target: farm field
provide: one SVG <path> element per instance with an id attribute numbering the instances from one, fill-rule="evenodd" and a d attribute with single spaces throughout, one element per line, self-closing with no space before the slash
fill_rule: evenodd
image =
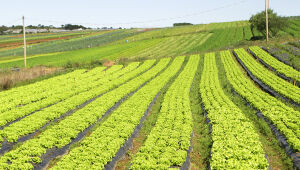
<path id="1" fill-rule="evenodd" d="M 0 35 L 0 170 L 33 170 L 48 169 L 63 170 L 68 169 L 145 170 L 152 169 L 165 170 L 169 169 L 192 170 L 209 169 L 213 170 L 234 169 L 261 169 L 265 170 L 300 169 L 300 17 L 283 17 L 288 25 L 275 34 L 271 28 L 269 41 L 264 40 L 264 31 L 253 24 L 253 20 L 225 22 L 193 25 L 189 23 L 174 23 L 173 27 L 155 28 L 137 28 L 107 27 L 93 29 L 66 31 L 67 27 L 37 25 L 30 28 L 54 28 L 64 32 L 27 34 L 27 67 L 24 66 L 23 34 Z M 15 26 L 1 26 L 0 33 L 3 34 L 16 31 Z M 82 24 L 68 26 L 85 28 Z M 270 19 L 270 28 L 274 27 Z"/>
<path id="2" fill-rule="evenodd" d="M 82 36 L 93 34 L 93 32 L 83 31 L 81 32 L 71 32 L 51 33 L 44 33 L 28 34 L 26 39 L 28 44 L 28 45 L 32 45 L 40 43 L 58 40 L 71 39 L 79 37 L 84 37 Z M 4 50 L 14 49 L 19 47 L 23 45 L 23 36 L 20 34 L 16 34 L 18 35 L 9 35 L 11 36 L 4 35 L 0 37 L 0 51 L 6 51 Z M 14 50 L 13 55 L 17 55 L 17 50 Z"/>
<path id="3" fill-rule="evenodd" d="M 68 40 L 62 39 L 63 40 L 58 39 L 53 41 L 42 43 L 37 44 L 37 43 L 28 46 L 28 55 L 33 55 L 49 53 L 68 51 L 85 48 L 90 48 L 94 46 L 99 46 L 125 37 L 130 35 L 134 35 L 136 31 L 130 30 L 126 31 L 118 30 L 101 30 L 99 31 L 80 31 L 67 34 L 65 33 L 60 33 L 55 35 L 51 35 L 51 36 L 63 38 L 67 35 L 73 35 L 74 37 L 66 39 Z M 22 47 L 7 50 L 3 49 L 0 57 L 7 56 L 18 56 L 22 55 L 23 51 Z M 39 39 L 48 39 L 43 35 L 35 37 L 29 37 L 35 41 Z"/>
<path id="4" fill-rule="evenodd" d="M 147 32 L 136 34 L 136 41 L 126 44 L 128 48 L 124 49 L 123 55 L 142 54 L 152 59 L 130 62 L 124 65 L 117 64 L 110 67 L 96 67 L 92 69 L 81 68 L 68 73 L 0 92 L 0 169 L 158 169 L 180 168 L 185 169 L 204 169 L 208 167 L 215 169 L 299 169 L 300 133 L 300 89 L 297 84 L 299 71 L 279 60 L 258 46 L 193 55 L 181 55 L 174 57 L 153 57 L 163 53 L 172 55 L 183 54 L 191 50 L 198 44 L 205 44 L 215 33 L 202 32 L 165 37 L 155 34 L 158 38 L 148 39 L 141 35 L 151 33 Z M 110 49 L 121 48 L 124 44 L 119 41 Z M 117 57 L 111 50 L 106 51 L 113 57 Z M 279 73 L 289 78 L 293 81 L 280 77 Z M 163 42 L 167 42 L 171 47 L 164 46 Z M 168 34 L 177 34 L 172 32 L 168 30 Z M 134 48 L 129 46 L 133 44 L 137 44 Z M 231 41 L 224 37 L 224 41 Z M 194 31 L 199 31 L 197 26 Z"/>
<path id="5" fill-rule="evenodd" d="M 300 48 L 297 47 L 298 42 L 289 42 L 289 43 L 282 45 L 278 45 L 280 44 L 265 47 L 265 51 L 266 50 L 272 55 L 276 58 L 277 58 L 284 63 L 292 67 L 297 70 L 299 70 L 300 68 Z"/>
<path id="6" fill-rule="evenodd" d="M 0 26 L 0 170 L 300 170 L 300 0 L 293 0 L 288 3 L 281 1 L 224 0 L 196 1 L 164 0 L 142 1 L 77 1 L 20 1 L 3 1 L 0 6 L 1 15 Z"/>
<path id="7" fill-rule="evenodd" d="M 202 53 L 212 51 L 216 51 L 231 48 L 248 43 L 252 36 L 261 36 L 259 32 L 254 30 L 252 35 L 250 24 L 246 21 L 238 21 L 234 22 L 216 23 L 177 27 L 171 28 L 143 29 L 129 29 L 94 31 L 90 31 L 59 34 L 41 34 L 28 36 L 29 45 L 27 47 L 28 68 L 39 65 L 52 66 L 65 66 L 68 64 L 81 64 L 95 62 L 103 60 L 111 60 L 116 61 L 126 59 L 137 61 L 147 59 L 155 59 L 165 57 L 173 57 L 183 55 L 189 55 Z M 23 67 L 23 55 L 22 38 L 9 36 L 0 36 L 0 44 L 8 44 L 8 48 L 0 48 L 0 68 Z M 298 19 L 291 19 L 291 28 L 280 32 L 280 35 L 287 37 L 300 37 L 292 32 L 300 32 L 299 22 Z M 18 47 L 9 47 L 11 43 L 19 43 Z M 45 42 L 35 42 L 40 40 Z M 33 44 L 29 43 L 33 40 Z"/>

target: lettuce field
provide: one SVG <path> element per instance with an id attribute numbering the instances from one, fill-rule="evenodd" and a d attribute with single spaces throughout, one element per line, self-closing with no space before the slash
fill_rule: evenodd
<path id="1" fill-rule="evenodd" d="M 299 169 L 300 135 L 300 89 L 298 83 L 300 74 L 298 70 L 282 62 L 258 46 L 252 46 L 247 49 L 241 48 L 210 53 L 153 59 L 108 67 L 98 67 L 91 69 L 78 69 L 71 72 L 0 92 L 0 169 L 173 169 L 276 169 Z M 161 47 L 162 53 L 176 55 L 181 53 L 183 49 L 193 50 L 193 46 L 209 40 L 216 33 L 203 33 L 196 35 L 178 35 L 177 41 L 181 42 L 177 46 L 172 37 L 163 37 L 155 43 Z M 150 49 L 138 51 L 140 55 L 158 55 L 160 49 L 153 44 L 152 40 L 145 40 L 145 45 L 154 46 Z M 136 40 L 145 38 L 140 34 L 136 34 Z M 171 48 L 163 45 L 166 40 Z M 134 54 L 128 50 L 122 54 Z M 161 34 L 150 34 L 157 37 Z M 186 42 L 189 38 L 194 41 Z"/>

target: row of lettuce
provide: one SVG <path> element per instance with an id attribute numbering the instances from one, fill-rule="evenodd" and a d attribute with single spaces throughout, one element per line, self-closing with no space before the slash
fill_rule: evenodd
<path id="1" fill-rule="evenodd" d="M 229 51 L 221 52 L 221 58 L 224 65 L 227 78 L 234 89 L 236 91 L 252 105 L 271 121 L 287 139 L 289 144 L 293 147 L 296 152 L 300 152 L 300 130 L 299 132 L 300 126 L 300 112 L 287 105 L 280 100 L 257 88 L 257 86 L 246 77 L 232 57 L 231 53 Z M 267 73 L 267 70 L 262 72 Z"/>
<path id="2" fill-rule="evenodd" d="M 126 77 L 130 75 L 133 77 L 138 76 L 133 79 L 106 93 L 92 102 L 87 105 L 83 108 L 75 112 L 71 115 L 62 120 L 58 123 L 48 128 L 44 131 L 36 138 L 28 140 L 14 150 L 6 153 L 0 158 L 1 166 L 0 164 L 1 169 L 9 168 L 19 168 L 32 169 L 33 167 L 32 163 L 40 163 L 41 161 L 40 157 L 44 154 L 50 149 L 55 147 L 60 148 L 70 143 L 72 139 L 76 138 L 79 133 L 84 131 L 87 128 L 98 121 L 105 113 L 108 110 L 113 106 L 121 99 L 126 95 L 135 90 L 140 86 L 152 78 L 166 67 L 171 59 L 163 59 L 151 69 L 145 73 L 139 76 L 132 74 L 125 74 Z M 123 76 L 114 81 L 125 80 Z"/>
<path id="3" fill-rule="evenodd" d="M 253 75 L 261 81 L 266 85 L 283 96 L 287 98 L 292 100 L 297 103 L 300 103 L 300 88 L 297 86 L 295 86 L 291 83 L 281 78 L 274 73 L 270 71 L 261 64 L 255 60 L 253 56 L 251 56 L 245 49 L 239 48 L 241 49 L 235 49 L 234 51 L 237 55 L 238 57 L 241 61 Z"/>
<path id="4" fill-rule="evenodd" d="M 210 165 L 211 169 L 268 169 L 268 163 L 265 157 L 264 151 L 261 143 L 260 143 L 258 134 L 256 133 L 252 123 L 242 112 L 224 93 L 220 85 L 218 77 L 218 70 L 216 65 L 214 53 L 207 53 L 204 58 L 204 66 L 200 84 L 200 93 L 205 110 L 208 114 L 207 117 L 212 125 L 212 133 L 211 133 L 213 144 L 211 150 L 211 158 Z"/>
<path id="5" fill-rule="evenodd" d="M 155 60 L 148 60 L 138 68 L 139 64 L 138 62 L 132 63 L 123 69 L 113 72 L 105 74 L 105 76 L 101 76 L 100 80 L 97 75 L 93 76 L 93 80 L 88 79 L 80 80 L 88 85 L 84 86 L 87 90 L 80 93 L 75 93 L 75 95 L 71 97 L 65 99 L 54 105 L 52 105 L 42 110 L 29 115 L 26 117 L 6 127 L 2 130 L 0 130 L 0 134 L 7 139 L 8 142 L 16 142 L 19 138 L 23 136 L 34 132 L 43 126 L 50 121 L 58 118 L 71 110 L 76 109 L 80 105 L 85 102 L 94 98 L 116 87 L 139 74 L 150 68 L 154 64 Z M 120 66 L 114 66 L 116 67 L 120 68 Z M 113 70 L 115 68 L 110 68 Z M 98 75 L 101 75 L 101 71 L 100 73 Z"/>
<path id="6" fill-rule="evenodd" d="M 68 155 L 64 156 L 62 160 L 57 163 L 57 165 L 52 169 L 69 169 L 75 167 L 80 167 L 90 169 L 103 169 L 106 164 L 111 161 L 118 151 L 131 136 L 135 130 L 135 129 L 141 122 L 142 117 L 146 114 L 145 112 L 150 104 L 154 98 L 166 84 L 179 70 L 184 61 L 184 57 L 177 57 L 167 69 L 140 89 L 132 96 L 127 100 L 109 116 L 107 120 L 102 123 L 90 136 L 86 138 L 80 143 L 79 147 L 74 148 Z"/>
<path id="7" fill-rule="evenodd" d="M 253 46 L 248 48 L 258 57 L 262 60 L 268 65 L 275 69 L 278 72 L 282 74 L 291 79 L 298 81 L 300 81 L 300 72 L 295 69 L 292 67 L 281 62 L 259 47 L 257 46 Z"/>
<path id="8" fill-rule="evenodd" d="M 43 131 L 38 136 L 28 140 L 0 157 L 0 169 L 33 169 L 35 164 L 42 162 L 41 157 L 52 149 L 61 148 L 67 145 L 82 132 L 93 125 L 99 124 L 91 134 L 85 138 L 56 164 L 53 169 L 76 169 L 89 168 L 104 169 L 135 131 L 150 104 L 154 98 L 172 77 L 177 74 L 186 57 L 176 57 L 171 63 L 170 58 L 161 59 L 154 67 L 155 60 L 148 60 L 141 65 L 137 62 L 131 64 L 124 68 L 120 66 L 114 66 L 106 71 L 104 67 L 97 68 L 89 72 L 81 70 L 34 84 L 13 89 L 0 94 L 1 99 L 8 98 L 10 102 L 2 102 L 9 105 L 1 111 L 0 115 L 7 115 L 13 113 L 11 118 L 1 116 L 2 126 L 24 116 L 28 116 L 6 127 L 0 131 L 1 136 L 11 142 L 16 142 L 20 137 L 34 132 L 53 120 L 58 118 L 91 98 L 95 100 Z M 214 53 L 209 53 L 204 56 L 204 66 L 200 84 L 200 93 L 205 110 L 212 126 L 212 144 L 210 166 L 213 169 L 268 169 L 268 163 L 261 144 L 252 124 L 242 112 L 223 92 L 218 79 L 218 70 L 216 66 Z M 190 145 L 193 124 L 189 98 L 189 91 L 199 64 L 200 56 L 190 56 L 187 64 L 166 93 L 157 121 L 147 139 L 134 158 L 131 165 L 130 169 L 167 169 L 174 166 L 179 168 L 185 162 Z M 285 135 L 289 143 L 296 152 L 300 150 L 299 132 L 300 126 L 300 113 L 277 99 L 257 88 L 243 73 L 229 51 L 222 51 L 220 55 L 225 68 L 227 78 L 235 91 L 239 94 L 264 115 Z M 300 90 L 288 82 L 282 80 L 255 61 L 244 49 L 236 49 L 236 54 L 254 75 L 272 88 L 299 103 L 297 99 Z M 104 114 L 123 98 L 133 92 L 116 110 L 112 111 L 107 119 L 103 119 Z M 16 94 L 28 89 L 28 99 L 23 100 L 26 94 L 20 97 L 8 97 Z M 285 90 L 280 90 L 279 85 L 273 85 L 275 80 Z M 63 90 L 57 89 L 64 84 Z M 51 88 L 45 88 L 50 82 Z M 50 107 L 40 110 L 44 107 L 50 105 Z M 52 94 L 53 98 L 45 94 Z M 27 108 L 19 112 L 20 108 Z M 62 95 L 66 90 L 66 96 Z"/>
<path id="9" fill-rule="evenodd" d="M 105 68 L 98 68 L 91 72 L 84 74 L 79 73 L 76 70 L 74 73 L 70 73 L 71 77 L 61 76 L 44 81 L 37 83 L 31 87 L 24 86 L 19 89 L 15 90 L 7 91 L 7 95 L 0 97 L 4 102 L 1 103 L 1 115 L 0 126 L 2 126 L 9 122 L 26 115 L 32 112 L 62 101 L 79 93 L 86 91 L 94 86 L 98 85 L 93 83 L 90 84 L 86 84 L 85 80 L 88 82 L 93 82 L 98 79 L 100 79 L 107 74 L 110 74 L 115 71 L 119 70 L 123 67 L 119 65 L 114 67 L 107 72 L 102 72 Z M 94 71 L 100 74 L 93 73 Z M 76 78 L 76 72 L 78 76 Z"/>
<path id="10" fill-rule="evenodd" d="M 192 115 L 190 105 L 189 94 L 191 86 L 199 64 L 200 57 L 196 55 L 197 56 L 190 56 L 189 60 L 184 69 L 168 89 L 164 97 L 158 118 L 155 125 L 151 131 L 143 145 L 135 156 L 130 169 L 167 169 L 173 166 L 181 167 L 186 160 L 187 154 L 187 150 L 189 150 L 193 124 Z"/>

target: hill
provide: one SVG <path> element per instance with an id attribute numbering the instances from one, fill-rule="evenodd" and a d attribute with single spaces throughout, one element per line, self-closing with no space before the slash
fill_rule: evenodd
<path id="1" fill-rule="evenodd" d="M 27 47 L 28 57 L 28 67 L 39 65 L 54 66 L 64 66 L 76 63 L 77 65 L 105 60 L 116 60 L 125 59 L 136 60 L 166 57 L 172 57 L 182 55 L 198 54 L 209 51 L 214 51 L 248 45 L 259 44 L 264 43 L 261 41 L 250 41 L 252 35 L 248 21 L 236 21 L 238 22 L 216 23 L 155 29 L 131 29 L 115 30 L 93 31 L 87 31 L 72 33 L 65 33 L 47 34 L 41 33 L 29 35 L 27 39 L 30 45 Z M 19 67 L 23 67 L 23 58 L 22 37 L 18 36 L 6 36 L 0 36 L 0 68 Z M 289 19 L 290 25 L 286 30 L 280 33 L 280 37 L 274 40 L 275 44 L 286 40 L 287 39 L 296 39 L 300 37 L 300 20 L 297 17 Z M 260 35 L 256 30 L 254 36 Z"/>

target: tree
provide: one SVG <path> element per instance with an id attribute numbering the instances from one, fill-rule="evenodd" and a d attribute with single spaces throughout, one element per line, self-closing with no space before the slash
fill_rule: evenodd
<path id="1" fill-rule="evenodd" d="M 6 26 L 2 25 L 1 27 L 0 25 L 0 35 L 5 33 L 3 32 L 6 31 L 8 28 Z"/>
<path id="2" fill-rule="evenodd" d="M 79 28 L 85 29 L 87 28 L 81 25 L 77 25 L 67 24 L 66 25 L 62 25 L 64 29 L 68 30 L 81 29 Z"/>
<path id="3" fill-rule="evenodd" d="M 269 31 L 269 35 L 272 37 L 276 36 L 280 30 L 282 30 L 289 25 L 287 19 L 284 18 L 277 15 L 272 9 L 268 9 L 268 13 Z M 261 12 L 256 14 L 251 17 L 249 21 L 251 25 L 252 26 L 250 26 L 253 37 L 254 37 L 254 29 L 255 29 L 261 33 L 265 36 L 266 36 L 266 20 L 265 11 L 263 11 Z"/>
<path id="4" fill-rule="evenodd" d="M 194 24 L 188 23 L 184 23 L 186 22 L 182 23 L 175 23 L 174 22 L 173 27 L 180 26 L 192 25 Z"/>

